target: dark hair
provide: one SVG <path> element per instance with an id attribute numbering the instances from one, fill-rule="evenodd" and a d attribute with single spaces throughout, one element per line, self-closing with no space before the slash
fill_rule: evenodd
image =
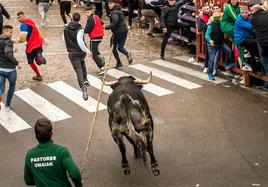
<path id="1" fill-rule="evenodd" d="M 220 7 L 220 4 L 213 4 L 212 8 L 217 7 L 221 8 Z"/>
<path id="2" fill-rule="evenodd" d="M 35 133 L 36 139 L 37 139 L 39 143 L 45 143 L 51 140 L 52 132 L 52 125 L 50 120 L 46 118 L 41 118 L 37 120 L 35 124 Z"/>
<path id="3" fill-rule="evenodd" d="M 5 30 L 12 29 L 14 28 L 10 25 L 4 25 L 2 29 L 4 31 Z"/>
<path id="4" fill-rule="evenodd" d="M 92 6 L 88 6 L 84 8 L 84 11 L 93 11 L 93 7 Z"/>
<path id="5" fill-rule="evenodd" d="M 80 17 L 81 17 L 79 13 L 75 12 L 74 14 L 73 12 L 73 21 L 78 22 L 80 21 Z"/>
<path id="6" fill-rule="evenodd" d="M 17 14 L 17 16 L 24 15 L 24 12 L 23 11 L 19 11 Z"/>

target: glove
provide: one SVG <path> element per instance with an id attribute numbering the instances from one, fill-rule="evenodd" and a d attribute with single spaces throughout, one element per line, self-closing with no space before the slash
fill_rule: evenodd
<path id="1" fill-rule="evenodd" d="M 108 24 L 106 27 L 105 25 L 105 30 L 109 30 L 110 28 Z"/>

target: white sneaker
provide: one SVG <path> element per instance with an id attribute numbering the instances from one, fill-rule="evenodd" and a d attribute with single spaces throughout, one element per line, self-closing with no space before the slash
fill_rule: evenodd
<path id="1" fill-rule="evenodd" d="M 245 79 L 243 77 L 242 80 L 239 81 L 239 84 L 244 85 L 245 83 Z"/>
<path id="2" fill-rule="evenodd" d="M 75 5 L 72 7 L 76 8 L 77 6 L 77 4 L 73 4 Z"/>
<path id="3" fill-rule="evenodd" d="M 205 67 L 202 72 L 206 74 L 207 74 L 208 70 L 209 69 Z"/>
<path id="4" fill-rule="evenodd" d="M 44 26 L 46 24 L 42 22 L 41 21 L 41 26 Z"/>
<path id="5" fill-rule="evenodd" d="M 252 67 L 247 64 L 245 64 L 242 69 L 244 71 L 252 71 Z"/>
<path id="6" fill-rule="evenodd" d="M 128 30 L 130 30 L 132 27 L 133 26 L 128 26 Z"/>

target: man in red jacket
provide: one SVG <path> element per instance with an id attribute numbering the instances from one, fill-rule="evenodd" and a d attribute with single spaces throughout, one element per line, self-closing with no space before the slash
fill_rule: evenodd
<path id="1" fill-rule="evenodd" d="M 85 28 L 84 32 L 89 35 L 90 41 L 90 51 L 92 52 L 92 56 L 94 61 L 100 70 L 97 74 L 99 76 L 104 74 L 104 70 L 105 60 L 100 54 L 98 47 L 102 40 L 103 39 L 104 31 L 100 18 L 96 15 L 93 14 L 93 8 L 91 7 L 86 7 L 85 9 L 85 13 L 88 19 Z"/>
<path id="2" fill-rule="evenodd" d="M 37 67 L 34 62 L 35 61 L 37 65 L 46 64 L 46 60 L 45 59 L 42 55 L 43 50 L 42 47 L 43 43 L 43 39 L 36 25 L 32 19 L 27 19 L 22 11 L 17 13 L 17 16 L 18 20 L 21 24 L 19 37 L 13 42 L 18 43 L 22 43 L 26 41 L 27 41 L 27 46 L 25 51 L 27 57 L 28 63 L 32 69 L 36 74 L 36 75 L 32 77 L 33 80 L 42 81 L 42 77 Z"/>

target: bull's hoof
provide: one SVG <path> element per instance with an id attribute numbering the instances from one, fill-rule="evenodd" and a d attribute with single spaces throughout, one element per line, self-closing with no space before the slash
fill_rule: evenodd
<path id="1" fill-rule="evenodd" d="M 126 163 L 127 164 L 122 164 L 122 168 L 125 175 L 129 175 L 130 173 L 130 166 Z"/>
<path id="2" fill-rule="evenodd" d="M 151 167 L 152 169 L 153 175 L 155 176 L 159 176 L 160 174 L 160 169 L 158 163 L 156 162 L 157 163 L 153 163 Z"/>

